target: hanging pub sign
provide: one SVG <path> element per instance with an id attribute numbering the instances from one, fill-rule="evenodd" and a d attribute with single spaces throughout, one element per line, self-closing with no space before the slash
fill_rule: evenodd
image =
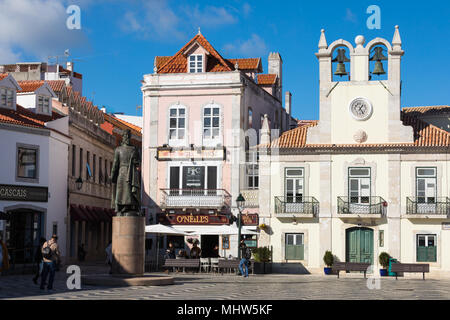
<path id="1" fill-rule="evenodd" d="M 0 200 L 9 201 L 25 201 L 44 202 L 48 201 L 48 187 L 36 187 L 16 185 L 6 185 L 0 184 Z"/>
<path id="2" fill-rule="evenodd" d="M 176 150 L 168 148 L 158 148 L 157 153 L 157 159 L 162 161 L 177 160 L 225 160 L 225 156 L 226 154 L 224 148 L 220 147 L 221 148 L 205 149 L 201 148 L 193 149 L 178 149 Z"/>
<path id="3" fill-rule="evenodd" d="M 158 218 L 159 223 L 165 224 L 169 224 L 176 225 L 174 224 L 189 225 L 220 225 L 229 223 L 227 216 L 223 215 L 216 215 L 198 214 L 194 215 L 188 214 L 160 214 Z"/>
<path id="4" fill-rule="evenodd" d="M 243 214 L 241 215 L 241 219 L 242 225 L 251 226 L 257 226 L 259 222 L 259 219 L 258 214 L 254 213 L 256 214 Z"/>

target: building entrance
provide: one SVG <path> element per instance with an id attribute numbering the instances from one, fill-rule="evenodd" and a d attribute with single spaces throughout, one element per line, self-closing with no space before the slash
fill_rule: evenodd
<path id="1" fill-rule="evenodd" d="M 217 235 L 202 235 L 201 238 L 201 249 L 202 251 L 201 256 L 204 257 L 212 257 L 215 255 L 214 251 L 214 247 L 219 245 L 219 236 Z"/>

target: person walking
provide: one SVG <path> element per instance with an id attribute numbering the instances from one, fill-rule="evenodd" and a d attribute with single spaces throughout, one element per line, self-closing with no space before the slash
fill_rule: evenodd
<path id="1" fill-rule="evenodd" d="M 1 237 L 0 238 L 0 273 L 9 269 L 9 257 L 8 250 L 5 243 L 3 241 Z"/>
<path id="2" fill-rule="evenodd" d="M 36 285 L 38 284 L 37 281 L 41 274 L 43 269 L 43 261 L 42 252 L 41 250 L 46 240 L 45 238 L 41 237 L 39 243 L 39 245 L 35 253 L 35 257 L 34 257 L 36 265 L 36 269 L 37 268 L 35 276 L 33 277 L 33 281 Z"/>
<path id="3" fill-rule="evenodd" d="M 241 249 L 241 260 L 239 266 L 240 273 L 245 277 L 248 277 L 248 268 L 251 256 L 251 252 L 250 248 L 247 247 L 244 241 L 245 240 L 241 240 L 240 251 Z M 245 268 L 245 272 L 244 270 Z"/>
<path id="4" fill-rule="evenodd" d="M 109 273 L 112 274 L 112 243 L 111 240 L 105 250 L 107 255 L 106 260 L 107 264 L 110 266 L 110 270 Z"/>
<path id="5" fill-rule="evenodd" d="M 49 279 L 47 287 L 48 291 L 53 289 L 53 283 L 55 275 L 57 265 L 60 261 L 60 254 L 59 247 L 57 243 L 57 235 L 53 235 L 52 238 L 44 243 L 42 248 L 43 264 L 43 269 L 41 277 L 41 282 L 40 289 L 43 290 L 48 276 L 49 276 Z"/>

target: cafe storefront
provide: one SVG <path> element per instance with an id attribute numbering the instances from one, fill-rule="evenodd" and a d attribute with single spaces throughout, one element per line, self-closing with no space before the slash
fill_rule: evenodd
<path id="1" fill-rule="evenodd" d="M 48 187 L 35 187 L 20 185 L 6 185 L 2 184 L 0 187 L 0 211 L 4 212 L 4 220 L 0 220 L 0 235 L 7 245 L 12 263 L 28 263 L 33 262 L 34 252 L 38 248 L 40 238 L 45 236 L 45 229 L 48 200 Z M 56 227 L 53 232 L 57 233 Z"/>

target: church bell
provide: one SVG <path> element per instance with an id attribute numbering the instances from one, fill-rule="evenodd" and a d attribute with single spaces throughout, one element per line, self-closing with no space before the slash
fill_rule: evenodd
<path id="1" fill-rule="evenodd" d="M 384 70 L 383 65 L 381 61 L 383 60 L 387 60 L 387 58 L 382 54 L 383 48 L 381 47 L 375 47 L 374 49 L 375 53 L 374 54 L 370 60 L 371 61 L 376 61 L 375 64 L 372 74 L 381 75 L 385 74 L 386 73 Z"/>
<path id="2" fill-rule="evenodd" d="M 343 76 L 348 74 L 345 69 L 345 65 L 344 62 L 348 62 L 350 61 L 345 55 L 345 49 L 338 49 L 337 52 L 337 56 L 331 61 L 334 62 L 338 62 L 334 75 Z"/>

